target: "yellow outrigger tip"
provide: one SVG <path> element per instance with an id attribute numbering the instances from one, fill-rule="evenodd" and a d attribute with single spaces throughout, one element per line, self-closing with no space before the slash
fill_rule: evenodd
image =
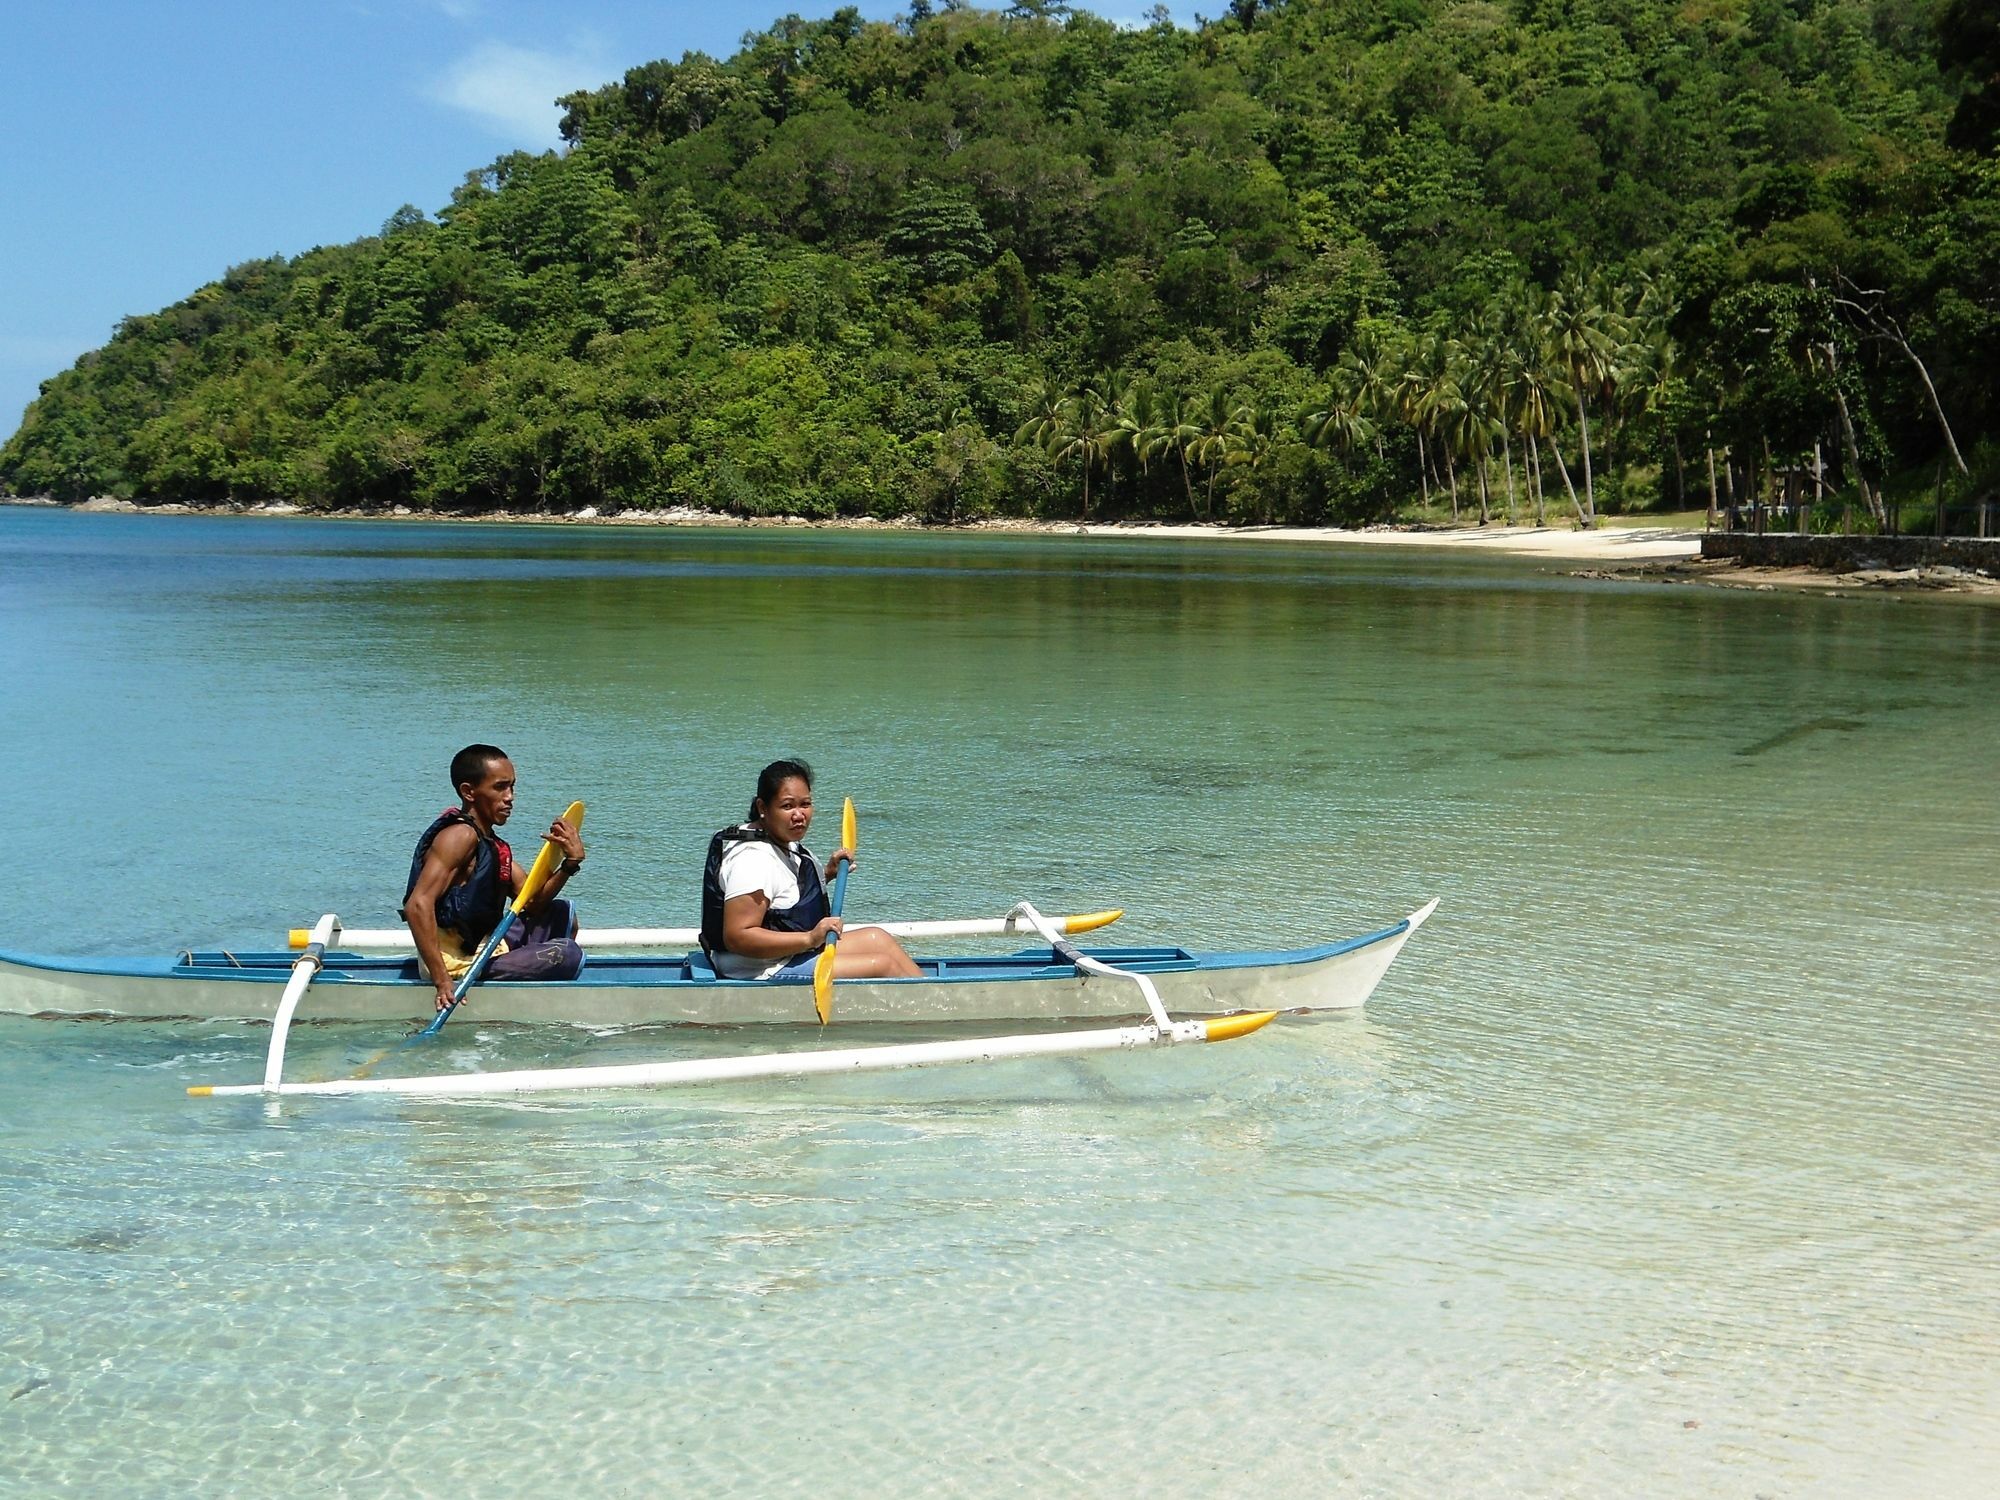
<path id="1" fill-rule="evenodd" d="M 1114 923 L 1124 915 L 1123 909 L 1114 909 L 1094 913 L 1071 916 L 1065 919 L 1063 929 L 1066 934 L 1078 934 L 1095 930 Z M 305 946 L 302 940 L 293 946 Z"/>
<path id="2" fill-rule="evenodd" d="M 1260 1029 L 1276 1018 L 1278 1011 L 1267 1011 L 1256 1013 L 1248 1013 L 1205 1021 L 1206 1040 L 1210 1042 L 1224 1041 L 1247 1035 Z"/>
<path id="3" fill-rule="evenodd" d="M 207 1097 L 212 1096 L 215 1086 L 207 1085 L 188 1086 L 187 1093 L 190 1097 Z"/>

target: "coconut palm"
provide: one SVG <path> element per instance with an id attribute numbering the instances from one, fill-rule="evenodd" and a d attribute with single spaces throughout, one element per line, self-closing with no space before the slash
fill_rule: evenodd
<path id="1" fill-rule="evenodd" d="M 1396 414 L 1395 380 L 1397 375 L 1393 349 L 1385 349 L 1372 331 L 1365 326 L 1357 330 L 1354 339 L 1341 353 L 1330 380 L 1337 402 L 1358 419 L 1366 419 L 1373 427 L 1378 459 L 1384 457 L 1381 423 Z"/>
<path id="2" fill-rule="evenodd" d="M 1147 436 L 1157 423 L 1160 400 L 1151 382 L 1141 377 L 1125 384 L 1106 410 L 1107 421 L 1102 436 L 1105 442 L 1108 460 L 1114 462 L 1119 454 L 1127 455 L 1143 477 L 1147 469 L 1150 452 L 1147 445 Z"/>
<path id="3" fill-rule="evenodd" d="M 1215 480 L 1222 466 L 1230 460 L 1241 443 L 1234 421 L 1235 404 L 1227 388 L 1218 385 L 1211 388 L 1192 421 L 1199 434 L 1188 446 L 1190 457 L 1207 468 L 1206 515 L 1213 519 Z"/>
<path id="4" fill-rule="evenodd" d="M 1332 447 L 1343 455 L 1349 454 L 1357 444 L 1379 440 L 1379 431 L 1374 422 L 1334 391 L 1316 406 L 1310 403 L 1298 418 L 1299 435 L 1307 445 L 1320 448 Z"/>
<path id="5" fill-rule="evenodd" d="M 1507 349 L 1505 368 L 1505 403 L 1513 428 L 1522 434 L 1528 448 L 1529 474 L 1537 525 L 1547 524 L 1540 445 L 1549 442 L 1580 522 L 1584 516 L 1555 441 L 1571 393 L 1546 355 L 1548 346 L 1543 336 L 1545 299 L 1535 287 L 1520 288 L 1520 315 L 1516 336 Z"/>
<path id="6" fill-rule="evenodd" d="M 1249 468 L 1254 478 L 1261 471 L 1277 444 L 1283 429 L 1283 416 L 1276 405 L 1260 401 L 1241 404 L 1233 410 L 1230 421 L 1237 437 L 1237 447 L 1227 461 Z M 1263 524 L 1271 524 L 1268 489 L 1260 485 L 1256 487 L 1261 507 L 1260 517 Z"/>
<path id="7" fill-rule="evenodd" d="M 1596 524 L 1590 433 L 1586 394 L 1598 394 L 1611 385 L 1616 371 L 1616 352 L 1622 340 L 1619 316 L 1579 277 L 1571 276 L 1562 289 L 1550 295 L 1546 306 L 1545 329 L 1551 355 L 1565 376 L 1575 405 L 1585 482 L 1582 523 L 1590 528 Z M 1558 450 L 1558 464 L 1567 473 Z"/>
<path id="8" fill-rule="evenodd" d="M 1201 428 L 1193 418 L 1192 407 L 1177 391 L 1158 397 L 1155 405 L 1153 424 L 1141 435 L 1142 461 L 1170 455 L 1178 461 L 1191 518 L 1197 513 L 1191 483 L 1190 448 L 1201 436 Z"/>
<path id="9" fill-rule="evenodd" d="M 1398 414 L 1417 433 L 1420 476 L 1424 505 L 1430 505 L 1430 479 L 1433 469 L 1430 450 L 1435 434 L 1435 417 L 1456 396 L 1436 390 L 1448 377 L 1444 336 L 1434 331 L 1415 337 L 1396 361 L 1393 391 Z"/>

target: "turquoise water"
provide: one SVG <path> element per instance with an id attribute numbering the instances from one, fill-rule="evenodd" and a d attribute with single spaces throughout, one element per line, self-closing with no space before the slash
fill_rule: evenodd
<path id="1" fill-rule="evenodd" d="M 2000 613 L 1955 601 L 1760 595 L 1576 581 L 1532 562 L 1221 542 L 403 525 L 0 512 L 0 824 L 14 850 L 0 893 L 0 947 L 101 954 L 264 941 L 331 908 L 352 925 L 388 925 L 414 833 L 449 797 L 443 765 L 467 738 L 500 742 L 521 768 L 523 828 L 583 796 L 592 858 L 574 893 L 596 923 L 690 921 L 705 834 L 739 813 L 762 760 L 796 751 L 862 811 L 853 910 L 908 916 L 1125 905 L 1124 937 L 1254 947 L 1361 931 L 1444 897 L 1364 1015 L 1197 1051 L 678 1093 L 478 1103 L 188 1101 L 185 1084 L 255 1078 L 267 1032 L 211 1023 L 0 1022 L 0 1483 L 24 1494 L 710 1492 L 1984 1496 L 2000 1463 L 1999 857 Z M 471 1018 L 429 1060 L 439 1067 L 524 1066 L 731 1051 L 730 1033 L 593 1035 L 485 1025 Z M 292 1074 L 334 1073 L 383 1043 L 366 1027 L 302 1027 Z"/>

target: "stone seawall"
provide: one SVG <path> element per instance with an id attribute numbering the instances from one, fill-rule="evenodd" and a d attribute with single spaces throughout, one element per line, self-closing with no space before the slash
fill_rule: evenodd
<path id="1" fill-rule="evenodd" d="M 1730 559 L 1747 565 L 1767 567 L 1805 567 L 1832 573 L 1929 567 L 1954 567 L 2000 577 L 2000 538 L 1767 534 L 1713 532 L 1701 536 L 1702 559 Z"/>

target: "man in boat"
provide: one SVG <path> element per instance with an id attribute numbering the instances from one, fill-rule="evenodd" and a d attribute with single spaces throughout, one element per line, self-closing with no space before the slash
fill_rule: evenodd
<path id="1" fill-rule="evenodd" d="M 496 746 L 474 743 L 453 757 L 449 775 L 461 801 L 437 816 L 416 844 L 401 914 L 410 928 L 423 974 L 435 985 L 437 1009 L 450 1006 L 455 982 L 465 973 L 519 891 L 526 874 L 495 830 L 509 820 L 515 799 L 516 775 L 512 761 Z M 584 966 L 584 953 L 575 940 L 578 919 L 570 903 L 555 897 L 584 863 L 585 849 L 577 829 L 558 818 L 546 833 L 564 857 L 512 925 L 484 976 L 490 979 L 568 980 L 576 978 Z"/>

